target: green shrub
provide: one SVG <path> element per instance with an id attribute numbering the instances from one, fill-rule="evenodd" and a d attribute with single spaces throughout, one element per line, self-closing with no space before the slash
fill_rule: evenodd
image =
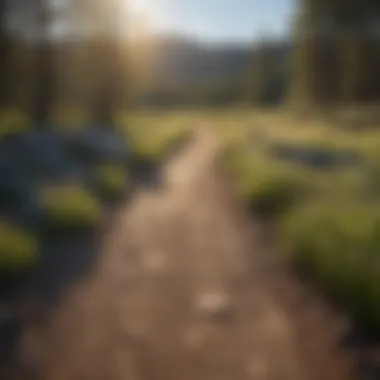
<path id="1" fill-rule="evenodd" d="M 239 152 L 239 145 L 233 142 L 229 142 L 224 144 L 224 146 L 220 149 L 218 157 L 220 163 L 225 166 L 230 170 L 231 170 L 236 162 L 239 158 L 238 152 Z"/>
<path id="2" fill-rule="evenodd" d="M 89 193 L 79 185 L 75 184 L 64 184 L 62 185 L 55 185 L 45 186 L 40 189 L 39 198 L 40 207 L 43 213 L 45 222 L 48 228 L 56 229 L 75 228 L 81 228 L 92 227 L 100 221 L 102 216 L 100 203 Z"/>
<path id="3" fill-rule="evenodd" d="M 3 279 L 9 277 L 13 277 L 16 275 L 23 274 L 27 270 L 36 265 L 38 258 L 38 247 L 37 240 L 31 235 L 21 229 L 6 222 L 2 221 L 0 224 L 0 278 Z"/>
<path id="4" fill-rule="evenodd" d="M 379 135 L 378 131 L 355 133 L 330 128 L 326 123 L 292 120 L 283 120 L 283 113 L 278 120 L 272 113 L 265 116 L 254 116 L 268 139 L 259 141 L 247 147 L 250 135 L 234 122 L 221 131 L 227 143 L 220 156 L 223 164 L 229 171 L 239 194 L 255 210 L 265 215 L 280 215 L 280 242 L 286 245 L 294 263 L 316 279 L 326 292 L 334 297 L 335 301 L 367 325 L 380 328 L 380 176 Z M 317 152 L 311 156 L 298 155 L 277 154 L 271 147 L 278 144 Z M 324 164 L 339 169 L 335 171 L 315 170 L 315 164 Z M 330 165 L 324 156 L 332 156 L 337 165 Z M 257 128 L 252 126 L 251 132 Z M 303 165 L 295 165 L 298 161 Z"/>
<path id="5" fill-rule="evenodd" d="M 129 174 L 128 170 L 125 166 L 121 165 L 103 165 L 98 168 L 99 188 L 101 194 L 107 197 L 113 197 L 121 194 L 127 187 L 130 183 L 129 178 Z"/>
<path id="6" fill-rule="evenodd" d="M 186 129 L 180 128 L 178 129 L 173 131 L 171 135 L 168 139 L 168 142 L 165 147 L 165 155 L 169 154 L 174 153 L 178 150 L 183 147 L 183 145 L 187 142 L 191 135 L 191 132 Z"/>
<path id="7" fill-rule="evenodd" d="M 189 130 L 183 120 L 173 116 L 167 117 L 160 115 L 150 115 L 148 112 L 136 118 L 130 117 L 120 117 L 119 125 L 124 125 L 124 129 L 123 134 L 131 144 L 135 153 L 139 160 L 151 163 L 156 163 L 164 159 L 181 144 Z"/>
<path id="8" fill-rule="evenodd" d="M 352 202 L 348 203 L 344 202 L 338 203 L 326 202 L 302 207 L 286 216 L 282 221 L 282 237 L 290 251 L 296 264 L 314 275 L 324 288 L 331 294 L 346 308 L 359 318 L 380 327 L 380 277 L 377 271 L 380 265 L 380 215 L 378 206 Z"/>
<path id="9" fill-rule="evenodd" d="M 19 134 L 29 129 L 30 127 L 30 121 L 26 115 L 20 111 L 16 110 L 5 110 L 0 113 L 0 138 L 6 137 L 12 134 Z"/>
<path id="10" fill-rule="evenodd" d="M 253 211 L 264 217 L 269 217 L 276 216 L 289 210 L 303 194 L 302 184 L 298 180 L 296 177 L 289 176 L 278 173 L 271 173 L 273 174 L 266 177 L 258 178 L 256 185 L 252 187 L 249 196 L 249 203 Z"/>
<path id="11" fill-rule="evenodd" d="M 263 217 L 272 217 L 285 212 L 292 207 L 295 202 L 303 196 L 306 191 L 307 183 L 296 170 L 290 170 L 274 162 L 267 159 L 262 155 L 258 154 L 251 154 L 238 144 L 232 144 L 227 146 L 222 150 L 220 158 L 232 176 L 236 185 L 237 192 L 247 203 L 250 207 L 252 211 Z"/>
<path id="12" fill-rule="evenodd" d="M 380 158 L 378 154 L 376 157 L 371 157 L 370 161 L 369 159 L 369 164 L 367 168 L 364 168 L 367 170 L 362 170 L 364 176 L 365 176 L 368 193 L 370 196 L 379 198 L 380 194 Z"/>

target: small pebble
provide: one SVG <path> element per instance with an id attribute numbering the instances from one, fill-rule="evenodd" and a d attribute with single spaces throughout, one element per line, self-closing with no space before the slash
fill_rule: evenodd
<path id="1" fill-rule="evenodd" d="M 204 315 L 209 316 L 220 322 L 225 322 L 232 317 L 232 305 L 228 301 L 227 297 L 222 293 L 207 293 L 202 295 L 198 302 L 197 308 L 200 313 Z"/>

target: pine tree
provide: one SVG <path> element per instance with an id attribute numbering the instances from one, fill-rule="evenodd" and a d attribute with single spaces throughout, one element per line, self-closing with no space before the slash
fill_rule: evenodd
<path id="1" fill-rule="evenodd" d="M 8 74 L 9 52 L 9 38 L 6 27 L 6 19 L 7 5 L 6 0 L 0 0 L 0 73 L 1 77 L 0 82 L 0 109 L 6 107 L 9 100 L 8 97 L 8 89 L 9 85 Z"/>
<path id="2" fill-rule="evenodd" d="M 37 26 L 36 58 L 35 75 L 34 79 L 35 83 L 35 90 L 34 99 L 31 112 L 32 119 L 36 127 L 43 129 L 48 126 L 50 114 L 54 103 L 55 68 L 54 55 L 54 47 L 51 38 L 50 31 L 52 20 L 52 12 L 49 0 L 38 0 L 36 3 Z"/>
<path id="3" fill-rule="evenodd" d="M 255 50 L 253 56 L 252 68 L 251 68 L 248 92 L 250 100 L 254 105 L 260 106 L 265 105 L 271 102 L 272 93 L 271 93 L 276 77 L 277 72 L 274 63 L 273 55 L 270 42 L 263 40 Z"/>

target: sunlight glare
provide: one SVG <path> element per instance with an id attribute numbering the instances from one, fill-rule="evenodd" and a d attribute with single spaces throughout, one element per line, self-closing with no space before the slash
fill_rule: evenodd
<path id="1" fill-rule="evenodd" d="M 126 6 L 134 12 L 149 12 L 152 10 L 152 6 L 151 1 L 147 0 L 126 0 Z"/>
<path id="2" fill-rule="evenodd" d="M 140 15 L 144 15 L 144 17 L 148 17 L 150 19 L 154 19 L 157 14 L 157 10 L 154 5 L 153 0 L 124 0 L 127 8 L 132 15 L 133 16 Z"/>
<path id="3" fill-rule="evenodd" d="M 160 9 L 157 8 L 157 4 L 154 4 L 154 0 L 124 0 L 126 9 L 128 13 L 132 27 L 132 35 L 136 36 L 140 36 L 146 34 L 150 34 L 154 30 L 160 15 Z"/>

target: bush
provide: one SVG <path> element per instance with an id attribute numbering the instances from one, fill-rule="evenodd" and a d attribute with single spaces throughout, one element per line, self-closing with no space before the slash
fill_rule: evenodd
<path id="1" fill-rule="evenodd" d="M 0 113 L 0 138 L 4 138 L 10 135 L 19 134 L 28 130 L 30 126 L 30 122 L 25 114 L 19 111 L 15 110 L 5 110 Z"/>
<path id="2" fill-rule="evenodd" d="M 99 181 L 99 189 L 100 195 L 113 198 L 123 193 L 129 184 L 129 173 L 126 167 L 122 165 L 103 165 L 98 168 L 97 172 L 97 176 Z"/>
<path id="3" fill-rule="evenodd" d="M 253 211 L 264 217 L 273 217 L 288 211 L 303 194 L 302 185 L 294 175 L 294 177 L 279 173 L 274 173 L 261 178 L 257 178 L 257 183 L 252 188 L 249 195 L 249 203 Z"/>
<path id="4" fill-rule="evenodd" d="M 302 207 L 291 213 L 282 221 L 282 236 L 288 247 L 296 264 L 302 269 L 314 275 L 323 288 L 335 297 L 339 302 L 359 319 L 380 328 L 380 278 L 378 274 L 380 267 L 380 220 L 379 207 L 357 203 L 348 203 L 344 202 L 340 204 L 324 203 Z"/>
<path id="5" fill-rule="evenodd" d="M 287 126 L 282 119 L 276 121 L 272 116 L 264 120 L 266 138 L 253 146 L 247 146 L 248 134 L 242 130 L 240 138 L 234 137 L 237 128 L 229 127 L 230 136 L 226 136 L 228 145 L 221 153 L 223 164 L 231 173 L 239 193 L 255 211 L 265 215 L 280 216 L 280 241 L 286 244 L 292 260 L 305 273 L 312 276 L 328 294 L 333 296 L 336 302 L 363 324 L 380 329 L 380 176 L 379 135 L 378 131 L 355 134 L 338 131 L 318 122 L 306 126 L 290 119 Z M 338 170 L 314 170 L 318 168 L 325 169 L 334 168 Z"/>
<path id="6" fill-rule="evenodd" d="M 0 278 L 3 279 L 22 274 L 27 270 L 36 265 L 38 257 L 38 245 L 35 238 L 19 228 L 1 220 L 0 225 Z"/>
<path id="7" fill-rule="evenodd" d="M 380 157 L 375 157 L 377 158 L 372 158 L 372 160 L 366 169 L 367 170 L 362 170 L 363 174 L 365 175 L 368 193 L 368 195 L 372 196 L 373 197 L 378 197 L 380 193 Z"/>
<path id="8" fill-rule="evenodd" d="M 252 211 L 263 217 L 272 217 L 287 211 L 292 207 L 296 200 L 304 195 L 307 186 L 306 181 L 299 175 L 297 171 L 286 170 L 286 168 L 266 159 L 261 155 L 251 154 L 247 152 L 238 144 L 232 144 L 225 147 L 222 151 L 220 157 L 233 177 L 238 193 L 247 203 L 250 207 Z"/>
<path id="9" fill-rule="evenodd" d="M 58 229 L 60 230 L 70 228 L 87 228 L 92 227 L 100 221 L 102 216 L 100 203 L 80 185 L 76 184 L 64 184 L 62 185 L 55 185 L 45 186 L 40 189 L 39 196 L 39 204 L 42 211 L 44 220 L 48 229 Z"/>
<path id="10" fill-rule="evenodd" d="M 127 120 L 121 120 L 121 124 L 125 125 L 123 133 L 134 149 L 134 157 L 135 161 L 151 165 L 167 158 L 170 154 L 174 152 L 183 145 L 189 136 L 189 129 L 183 120 L 171 117 L 167 119 L 157 115 L 153 117 L 146 113 L 144 118 L 131 119 Z"/>

